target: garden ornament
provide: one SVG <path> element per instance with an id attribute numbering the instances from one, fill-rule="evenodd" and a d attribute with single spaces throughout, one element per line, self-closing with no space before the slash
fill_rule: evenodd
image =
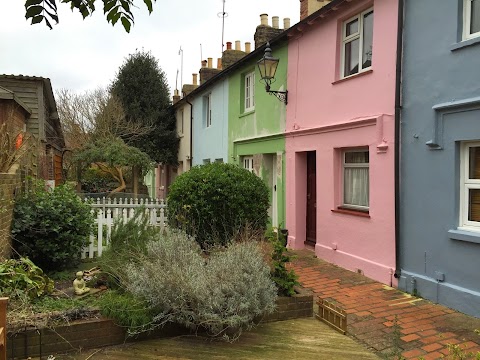
<path id="1" fill-rule="evenodd" d="M 85 281 L 83 278 L 83 273 L 82 271 L 78 271 L 76 274 L 76 278 L 73 282 L 74 291 L 76 295 L 82 295 L 90 291 L 90 288 L 86 287 Z"/>

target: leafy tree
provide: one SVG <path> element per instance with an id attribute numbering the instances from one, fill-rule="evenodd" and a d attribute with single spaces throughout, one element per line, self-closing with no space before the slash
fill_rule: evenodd
<path id="1" fill-rule="evenodd" d="M 118 183 L 118 187 L 111 192 L 110 194 L 122 191 L 126 188 L 126 184 L 124 176 L 124 167 L 138 166 L 142 170 L 148 170 L 152 165 L 149 156 L 137 148 L 127 145 L 122 139 L 115 137 L 95 141 L 88 144 L 75 156 L 75 160 L 89 164 L 94 163 L 103 171 L 111 175 Z"/>
<path id="2" fill-rule="evenodd" d="M 76 170 L 76 174 L 71 171 L 67 174 L 67 178 L 74 179 L 80 176 L 81 169 L 78 162 L 74 161 L 75 154 L 85 149 L 86 144 L 97 142 L 106 142 L 115 137 L 122 138 L 133 138 L 147 134 L 151 132 L 153 128 L 143 126 L 140 122 L 127 122 L 123 108 L 119 100 L 104 89 L 98 87 L 98 89 L 80 94 L 76 94 L 64 88 L 56 92 L 57 103 L 57 107 L 65 138 L 66 146 L 68 150 L 63 159 L 65 167 L 69 170 Z"/>
<path id="3" fill-rule="evenodd" d="M 144 127 L 153 129 L 147 134 L 133 138 L 128 136 L 122 137 L 128 144 L 137 147 L 147 154 L 156 162 L 167 164 L 177 164 L 178 140 L 175 128 L 175 119 L 170 100 L 169 90 L 166 78 L 157 61 L 151 53 L 142 50 L 130 55 L 124 62 L 111 86 L 111 91 L 122 103 L 128 123 L 141 123 Z"/>
<path id="4" fill-rule="evenodd" d="M 57 2 L 69 4 L 72 10 L 76 10 L 85 18 L 93 13 L 96 9 L 95 4 L 100 3 L 100 0 L 25 0 L 26 13 L 25 17 L 31 20 L 32 25 L 44 21 L 47 26 L 52 29 L 51 21 L 59 22 L 57 10 Z M 101 0 L 104 13 L 108 22 L 114 25 L 120 20 L 125 30 L 129 33 L 132 24 L 134 23 L 134 17 L 131 8 L 134 7 L 134 0 Z M 143 0 L 150 14 L 153 10 L 153 3 L 157 0 Z"/>

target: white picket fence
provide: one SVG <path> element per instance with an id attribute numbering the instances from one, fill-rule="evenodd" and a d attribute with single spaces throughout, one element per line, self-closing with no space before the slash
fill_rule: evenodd
<path id="1" fill-rule="evenodd" d="M 95 230 L 90 236 L 88 245 L 81 252 L 82 259 L 89 258 L 100 257 L 105 249 L 108 248 L 112 229 L 115 222 L 121 219 L 127 221 L 135 216 L 136 211 L 144 211 L 149 221 L 150 225 L 159 227 L 163 230 L 167 226 L 166 207 L 164 200 L 154 199 L 113 199 L 99 198 L 91 204 L 89 198 L 84 201 L 90 203 L 92 208 L 91 212 L 95 218 Z"/>

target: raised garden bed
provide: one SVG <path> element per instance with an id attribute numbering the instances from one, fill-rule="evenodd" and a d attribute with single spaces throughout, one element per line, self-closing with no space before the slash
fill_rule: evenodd
<path id="1" fill-rule="evenodd" d="M 187 329 L 174 324 L 170 324 L 149 334 L 145 334 L 135 337 L 127 337 L 126 329 L 115 324 L 112 320 L 103 318 L 98 313 L 94 313 L 92 319 L 74 321 L 66 325 L 58 326 L 53 329 L 49 328 L 38 329 L 34 328 L 27 328 L 7 336 L 7 359 L 35 357 L 42 356 L 42 358 L 52 354 L 62 353 L 84 349 L 101 347 L 122 344 L 126 342 L 155 338 L 176 336 L 190 333 Z M 303 289 L 297 288 L 297 294 L 292 297 L 280 297 L 277 301 L 277 311 L 261 319 L 261 322 L 278 321 L 313 316 L 313 294 Z"/>

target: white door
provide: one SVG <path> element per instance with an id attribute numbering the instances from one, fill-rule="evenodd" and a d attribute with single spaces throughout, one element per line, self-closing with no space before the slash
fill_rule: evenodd
<path id="1" fill-rule="evenodd" d="M 275 153 L 272 157 L 272 172 L 271 170 L 272 178 L 272 213 L 271 211 L 272 217 L 272 226 L 274 227 L 278 227 L 278 221 L 277 200 L 277 157 Z"/>

